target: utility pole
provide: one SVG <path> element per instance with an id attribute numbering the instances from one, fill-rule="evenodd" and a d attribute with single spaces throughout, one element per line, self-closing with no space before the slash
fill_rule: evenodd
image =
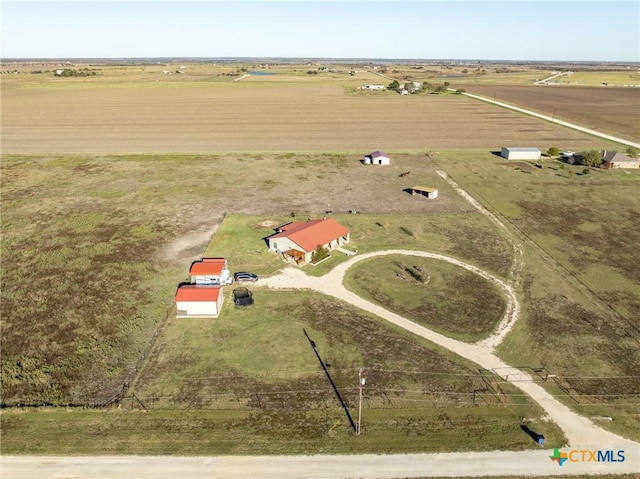
<path id="1" fill-rule="evenodd" d="M 361 428 L 362 406 L 363 388 L 366 382 L 366 379 L 363 374 L 364 371 L 363 368 L 360 368 L 358 377 L 359 387 L 358 410 L 357 428 L 356 432 L 357 436 L 361 434 Z"/>

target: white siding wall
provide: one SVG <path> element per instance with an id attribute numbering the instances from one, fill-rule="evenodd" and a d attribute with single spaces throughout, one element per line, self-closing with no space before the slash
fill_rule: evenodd
<path id="1" fill-rule="evenodd" d="M 191 278 L 191 282 L 197 284 L 219 284 L 220 282 L 220 276 L 216 275 L 192 275 Z"/>
<path id="2" fill-rule="evenodd" d="M 541 157 L 541 153 L 539 150 L 523 151 L 516 151 L 503 147 L 501 151 L 501 156 L 507 159 L 512 160 L 539 160 Z"/>
<path id="3" fill-rule="evenodd" d="M 290 239 L 282 237 L 283 238 L 279 238 L 269 239 L 269 249 L 273 251 L 278 251 L 282 252 L 286 251 L 290 249 L 295 249 L 300 250 L 301 248 L 292 241 Z"/>
<path id="4" fill-rule="evenodd" d="M 621 161 L 623 162 L 617 161 L 613 161 L 612 164 L 611 168 L 640 168 L 640 164 L 639 162 L 627 161 Z"/>
<path id="5" fill-rule="evenodd" d="M 186 316 L 202 316 L 217 317 L 221 310 L 223 302 L 223 295 L 221 289 L 217 302 L 211 301 L 186 301 L 176 302 L 176 308 L 178 312 L 186 312 Z"/>

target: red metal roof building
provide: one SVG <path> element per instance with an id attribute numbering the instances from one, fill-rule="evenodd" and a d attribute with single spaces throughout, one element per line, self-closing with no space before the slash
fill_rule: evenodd
<path id="1" fill-rule="evenodd" d="M 190 270 L 191 282 L 198 284 L 209 284 L 218 285 L 231 284 L 232 282 L 230 273 L 228 269 L 227 260 L 223 258 L 203 258 L 202 260 L 194 262 L 191 266 Z"/>
<path id="2" fill-rule="evenodd" d="M 181 285 L 177 290 L 175 296 L 175 301 L 178 318 L 191 317 L 217 317 L 221 309 L 223 300 L 223 291 L 220 287 L 205 285 L 187 284 L 189 285 Z"/>
<path id="3" fill-rule="evenodd" d="M 331 218 L 321 219 L 322 220 L 296 221 L 277 228 L 275 234 L 267 238 L 270 250 L 278 252 L 283 252 L 292 251 L 304 253 L 305 262 L 311 261 L 311 254 L 320 246 L 324 247 L 331 250 L 349 242 L 350 238 L 350 231 L 345 227 Z"/>

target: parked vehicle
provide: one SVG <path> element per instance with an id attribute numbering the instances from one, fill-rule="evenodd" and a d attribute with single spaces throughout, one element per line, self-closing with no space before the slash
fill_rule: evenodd
<path id="1" fill-rule="evenodd" d="M 258 275 L 252 273 L 246 272 L 238 272 L 234 274 L 234 281 L 239 282 L 255 282 L 259 279 Z"/>

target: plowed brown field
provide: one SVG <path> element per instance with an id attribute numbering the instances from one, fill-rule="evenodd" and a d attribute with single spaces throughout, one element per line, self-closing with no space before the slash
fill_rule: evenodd
<path id="1" fill-rule="evenodd" d="M 507 102 L 525 108 L 550 115 L 555 114 L 556 118 L 575 123 L 581 126 L 635 141 L 640 141 L 640 88 L 578 87 L 564 86 L 560 87 L 546 86 L 511 86 L 489 85 L 463 85 L 468 92 Z"/>
<path id="2" fill-rule="evenodd" d="M 267 151 L 349 151 L 475 148 L 498 148 L 504 145 L 536 146 L 543 149 L 555 146 L 577 150 L 602 145 L 601 141 L 571 130 L 460 96 L 402 96 L 377 95 L 348 97 L 339 86 L 286 85 L 248 86 L 238 84 L 219 86 L 182 84 L 169 87 L 147 84 L 125 87 L 77 85 L 64 87 L 7 89 L 3 92 L 1 144 L 2 153 L 115 153 Z"/>

